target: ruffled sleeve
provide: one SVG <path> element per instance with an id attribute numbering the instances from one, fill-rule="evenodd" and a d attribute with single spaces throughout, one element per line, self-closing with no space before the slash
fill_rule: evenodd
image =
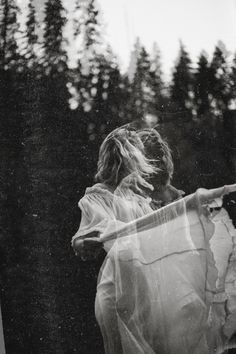
<path id="1" fill-rule="evenodd" d="M 73 237 L 71 242 L 74 247 L 74 241 L 78 238 L 86 238 L 89 233 L 95 232 L 95 231 L 99 233 L 99 236 L 109 230 L 119 227 L 124 224 L 124 223 L 116 219 L 114 212 L 113 204 L 115 202 L 112 194 L 107 191 L 97 187 L 93 187 L 87 189 L 86 193 L 83 198 L 79 201 L 78 205 L 81 210 L 81 221 L 79 229 Z"/>

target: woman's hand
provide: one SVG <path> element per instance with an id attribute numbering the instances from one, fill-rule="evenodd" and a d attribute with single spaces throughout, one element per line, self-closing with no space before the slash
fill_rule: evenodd
<path id="1" fill-rule="evenodd" d="M 80 257 L 83 261 L 96 259 L 103 247 L 103 244 L 98 237 L 90 237 L 88 236 L 90 235 L 94 235 L 94 233 L 90 233 L 92 234 L 87 235 L 88 237 L 87 237 L 83 239 L 79 238 L 74 241 L 74 245 L 73 247 L 76 255 Z"/>

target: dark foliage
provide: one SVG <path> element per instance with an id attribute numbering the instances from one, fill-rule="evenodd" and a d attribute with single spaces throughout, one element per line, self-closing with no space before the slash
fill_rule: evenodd
<path id="1" fill-rule="evenodd" d="M 171 98 L 173 102 L 176 111 L 183 112 L 189 112 L 189 115 L 191 118 L 192 99 L 191 95 L 192 91 L 193 78 L 191 68 L 191 61 L 189 56 L 182 43 L 181 42 L 180 48 L 179 57 L 173 73 L 173 78 L 171 88 Z"/>
<path id="2" fill-rule="evenodd" d="M 197 70 L 195 74 L 194 87 L 194 99 L 197 112 L 197 116 L 201 116 L 211 111 L 210 92 L 211 73 L 206 55 L 203 52 L 200 57 L 198 62 L 198 66 Z"/>

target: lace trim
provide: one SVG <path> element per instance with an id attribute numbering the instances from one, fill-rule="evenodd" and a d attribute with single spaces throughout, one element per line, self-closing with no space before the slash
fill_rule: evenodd
<path id="1" fill-rule="evenodd" d="M 85 195 L 94 194 L 98 193 L 99 194 L 108 196 L 110 198 L 121 198 L 120 196 L 114 193 L 105 185 L 101 183 L 98 183 L 91 187 L 88 187 L 85 192 Z M 148 202 L 150 204 L 152 200 L 150 197 L 146 197 L 146 198 L 139 194 L 132 192 L 132 198 L 129 199 L 134 199 L 135 198 L 136 200 Z M 130 198 L 126 198 L 128 199 Z"/>
<path id="2" fill-rule="evenodd" d="M 85 195 L 92 194 L 96 193 L 106 195 L 110 197 L 114 198 L 114 196 L 113 192 L 110 191 L 108 187 L 101 183 L 98 183 L 94 185 L 94 186 L 86 188 Z"/>

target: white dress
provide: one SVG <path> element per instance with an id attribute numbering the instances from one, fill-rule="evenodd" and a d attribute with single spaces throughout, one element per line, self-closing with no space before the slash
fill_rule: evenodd
<path id="1" fill-rule="evenodd" d="M 205 209 L 188 207 L 185 199 L 178 201 L 173 207 L 166 209 L 161 215 L 152 211 L 149 200 L 130 191 L 124 193 L 120 189 L 113 194 L 101 183 L 87 189 L 79 204 L 82 211 L 81 227 L 72 240 L 85 235 L 92 231 L 99 231 L 101 238 L 118 230 L 118 238 L 114 241 L 105 242 L 105 247 L 108 253 L 99 275 L 95 305 L 95 312 L 103 337 L 106 354 L 152 354 L 156 353 L 167 354 L 196 354 L 221 353 L 227 345 L 228 340 L 236 330 L 236 263 L 235 230 L 227 213 L 224 209 L 214 216 L 214 225 Z M 138 231 L 132 230 L 127 237 L 119 238 L 121 228 L 136 219 L 147 222 L 146 216 L 152 215 L 148 220 L 148 226 L 141 228 L 139 222 Z"/>

